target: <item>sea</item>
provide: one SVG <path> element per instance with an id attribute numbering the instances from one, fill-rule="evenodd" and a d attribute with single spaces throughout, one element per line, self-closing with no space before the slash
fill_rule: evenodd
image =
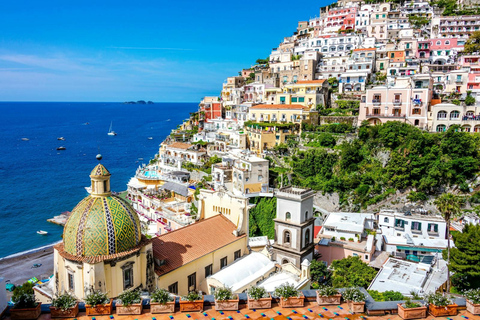
<path id="1" fill-rule="evenodd" d="M 80 200 L 88 195 L 85 188 L 90 185 L 89 174 L 99 161 L 95 157 L 100 154 L 104 157 L 101 161 L 111 173 L 111 187 L 113 191 L 123 191 L 127 189 L 127 183 L 140 165 L 146 164 L 158 153 L 159 145 L 170 133 L 179 124 L 198 108 L 198 103 L 167 103 L 141 104 L 50 102 L 0 102 L 0 258 L 26 251 L 60 241 L 64 227 L 47 222 L 47 220 L 65 211 L 71 211 Z M 117 136 L 107 135 L 111 124 Z M 48 235 L 37 235 L 38 230 L 48 231 Z M 67 149 L 60 151 L 56 148 L 61 146 Z M 65 137 L 64 142 L 56 139 L 60 137 Z"/>

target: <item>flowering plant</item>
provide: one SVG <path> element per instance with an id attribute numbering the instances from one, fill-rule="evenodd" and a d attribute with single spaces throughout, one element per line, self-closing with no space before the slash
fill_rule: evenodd
<path id="1" fill-rule="evenodd" d="M 356 288 L 347 288 L 344 292 L 343 290 L 342 296 L 344 299 L 344 300 L 352 302 L 363 302 L 366 300 L 366 296 L 365 295 L 360 289 Z"/>

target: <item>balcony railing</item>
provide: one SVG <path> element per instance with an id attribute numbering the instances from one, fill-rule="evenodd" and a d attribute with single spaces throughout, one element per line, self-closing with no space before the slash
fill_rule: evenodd
<path id="1" fill-rule="evenodd" d="M 392 101 L 393 105 L 398 106 L 402 104 L 402 100 L 398 99 L 395 99 Z"/>
<path id="2" fill-rule="evenodd" d="M 373 99 L 372 101 L 373 105 L 379 106 L 380 104 L 381 106 L 381 100 L 379 99 Z"/>
<path id="3" fill-rule="evenodd" d="M 386 114 L 388 115 L 382 114 L 366 114 L 366 117 L 369 118 L 404 118 L 407 116 L 404 114 Z"/>

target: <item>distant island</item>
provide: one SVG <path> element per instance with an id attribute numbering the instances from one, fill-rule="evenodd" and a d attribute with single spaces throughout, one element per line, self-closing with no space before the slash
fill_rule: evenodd
<path id="1" fill-rule="evenodd" d="M 127 101 L 123 103 L 126 104 L 154 104 L 154 102 L 152 101 L 147 101 L 147 102 L 143 100 L 138 100 L 140 101 Z"/>

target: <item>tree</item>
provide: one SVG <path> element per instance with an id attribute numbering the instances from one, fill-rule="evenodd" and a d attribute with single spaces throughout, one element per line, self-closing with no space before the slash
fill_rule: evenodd
<path id="1" fill-rule="evenodd" d="M 316 260 L 312 260 L 310 266 L 310 270 L 311 278 L 312 282 L 323 283 L 329 279 L 330 274 L 328 270 L 326 265 L 321 261 Z"/>
<path id="2" fill-rule="evenodd" d="M 447 225 L 446 227 L 447 239 L 447 264 L 449 270 L 450 268 L 450 225 L 452 219 L 460 214 L 462 206 L 466 198 L 449 193 L 445 193 L 435 199 L 434 203 L 437 207 L 445 221 Z M 450 292 L 450 269 L 447 273 L 447 292 Z"/>
<path id="3" fill-rule="evenodd" d="M 449 269 L 454 273 L 452 276 L 452 282 L 455 286 L 457 290 L 462 290 L 480 287 L 480 225 L 467 224 L 462 231 L 453 235 L 455 247 L 451 249 Z"/>
<path id="4" fill-rule="evenodd" d="M 465 103 L 467 106 L 471 106 L 475 104 L 475 98 L 471 96 L 471 91 L 467 91 L 467 95 L 465 99 Z"/>
<path id="5" fill-rule="evenodd" d="M 332 285 L 337 288 L 354 287 L 362 287 L 367 288 L 371 281 L 373 280 L 377 273 L 374 268 L 370 267 L 357 256 L 352 256 L 339 260 L 334 260 L 331 265 L 332 270 L 333 268 L 332 281 Z"/>
<path id="6" fill-rule="evenodd" d="M 464 51 L 465 53 L 469 53 L 480 52 L 480 31 L 476 31 L 472 33 L 466 43 L 465 42 Z"/>
<path id="7" fill-rule="evenodd" d="M 275 235 L 274 220 L 276 216 L 276 197 L 268 198 L 262 198 L 258 197 L 250 199 L 255 205 L 249 212 L 249 237 L 266 236 L 270 239 L 274 239 Z"/>

